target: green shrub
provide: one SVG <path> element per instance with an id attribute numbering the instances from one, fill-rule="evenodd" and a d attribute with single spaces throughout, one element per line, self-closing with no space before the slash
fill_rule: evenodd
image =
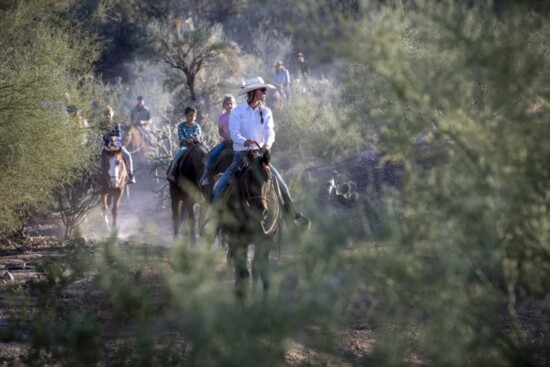
<path id="1" fill-rule="evenodd" d="M 542 315 L 548 309 L 539 301 L 549 285 L 550 263 L 545 255 L 548 230 L 548 168 L 541 164 L 548 155 L 547 132 L 549 60 L 547 53 L 550 25 L 544 16 L 518 7 L 506 7 L 497 15 L 488 4 L 468 7 L 452 2 L 437 4 L 416 2 L 414 7 L 387 9 L 348 25 L 350 42 L 340 48 L 359 64 L 348 84 L 348 92 L 363 90 L 364 104 L 360 97 L 354 107 L 357 115 L 370 115 L 380 134 L 380 151 L 403 160 L 408 178 L 401 192 L 387 195 L 382 213 L 385 228 L 378 235 L 385 248 L 366 275 L 374 276 L 370 285 L 379 298 L 381 317 L 393 323 L 386 330 L 388 339 L 381 338 L 376 349 L 388 365 L 401 364 L 395 357 L 405 358 L 412 344 L 435 365 L 457 366 L 490 364 L 495 365 L 539 364 L 548 356 L 533 333 L 537 323 L 547 324 L 544 319 L 526 317 L 525 307 L 536 307 Z M 443 149 L 446 158 L 431 162 L 427 167 L 417 164 L 418 141 L 423 141 L 428 152 Z"/>
<path id="2" fill-rule="evenodd" d="M 276 138 L 274 152 L 277 158 L 277 163 L 284 167 L 293 167 L 301 163 L 303 164 L 313 161 L 331 161 L 335 158 L 350 152 L 357 152 L 367 147 L 368 139 L 361 132 L 361 124 L 349 124 L 348 117 L 350 110 L 341 100 L 339 94 L 339 89 L 326 79 L 318 81 L 312 81 L 306 85 L 298 85 L 293 88 L 291 94 L 291 101 L 285 105 L 282 109 L 274 111 Z"/>
<path id="3" fill-rule="evenodd" d="M 69 29 L 55 15 L 55 8 L 45 3 L 21 4 L 4 11 L 0 20 L 0 35 L 3 45 L 0 55 L 0 165 L 0 184 L 3 188 L 0 198 L 0 232 L 9 232 L 22 222 L 25 212 L 19 208 L 27 208 L 29 212 L 48 203 L 51 199 L 51 189 L 71 179 L 71 170 L 85 162 L 90 152 L 83 143 L 84 133 L 65 112 L 66 105 L 81 102 L 81 95 L 78 91 L 79 77 L 91 71 L 91 64 L 98 53 L 90 37 L 82 34 L 78 28 Z"/>

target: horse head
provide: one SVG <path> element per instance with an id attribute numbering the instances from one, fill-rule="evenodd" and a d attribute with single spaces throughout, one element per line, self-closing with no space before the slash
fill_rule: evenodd
<path id="1" fill-rule="evenodd" d="M 247 168 L 243 175 L 241 189 L 243 198 L 246 202 L 249 208 L 258 210 L 263 212 L 269 210 L 269 203 L 272 202 L 271 198 L 271 194 L 274 187 L 273 178 L 269 163 L 270 163 L 270 154 L 268 150 L 265 154 L 260 154 L 252 152 L 247 152 Z"/>
<path id="2" fill-rule="evenodd" d="M 103 162 L 104 166 L 104 173 L 106 176 L 107 182 L 109 187 L 114 188 L 119 188 L 125 185 L 126 175 L 126 169 L 123 157 L 122 156 L 122 152 L 120 147 L 117 149 L 110 149 L 109 150 L 107 146 L 104 150 L 104 158 Z"/>

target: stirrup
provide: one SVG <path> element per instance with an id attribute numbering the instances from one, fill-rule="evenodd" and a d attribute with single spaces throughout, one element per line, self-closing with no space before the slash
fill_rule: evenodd
<path id="1" fill-rule="evenodd" d="M 305 231 L 309 230 L 311 226 L 311 222 L 309 218 L 307 218 L 304 214 L 300 212 L 296 212 L 295 215 L 294 219 L 294 223 L 296 227 Z"/>

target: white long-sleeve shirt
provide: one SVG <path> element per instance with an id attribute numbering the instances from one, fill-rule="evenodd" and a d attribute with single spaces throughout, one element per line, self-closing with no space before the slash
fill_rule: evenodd
<path id="1" fill-rule="evenodd" d="M 273 118 L 271 110 L 264 105 L 262 109 L 263 119 L 263 125 L 261 122 L 260 112 L 258 107 L 252 109 L 246 102 L 237 106 L 231 111 L 229 119 L 229 129 L 234 151 L 242 151 L 250 149 L 244 146 L 244 142 L 248 139 L 254 140 L 259 143 L 261 147 L 267 145 L 271 147 L 275 140 L 275 135 Z"/>

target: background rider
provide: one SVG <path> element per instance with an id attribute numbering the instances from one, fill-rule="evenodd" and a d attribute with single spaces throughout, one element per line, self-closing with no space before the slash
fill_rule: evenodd
<path id="1" fill-rule="evenodd" d="M 122 140 L 121 129 L 120 124 L 114 122 L 114 111 L 111 106 L 107 106 L 104 112 L 105 119 L 100 123 L 100 130 L 102 131 L 103 135 L 104 146 L 108 146 L 114 142 L 115 146 L 120 147 L 122 152 L 123 157 L 128 167 L 129 173 L 129 183 L 136 183 L 133 171 L 133 163 L 131 155 L 126 148 L 122 146 Z"/>

